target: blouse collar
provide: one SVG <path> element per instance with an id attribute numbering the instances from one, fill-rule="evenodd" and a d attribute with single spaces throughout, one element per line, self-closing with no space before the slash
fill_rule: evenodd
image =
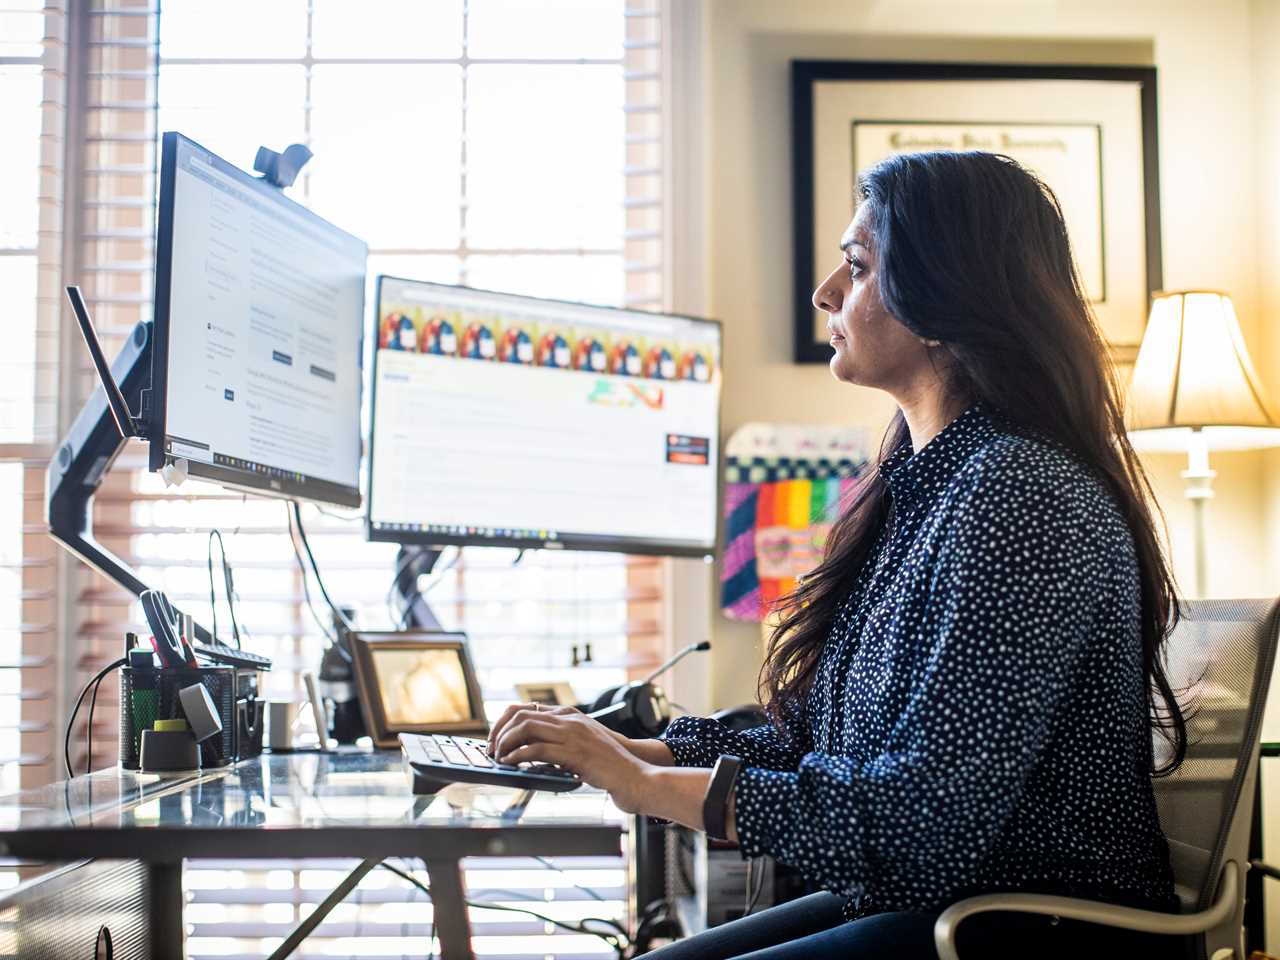
<path id="1" fill-rule="evenodd" d="M 880 465 L 879 469 L 887 484 L 895 501 L 900 505 L 919 495 L 939 492 L 947 485 L 977 444 L 996 432 L 996 428 L 981 402 L 972 405 L 940 431 L 919 452 L 914 452 L 909 439 L 889 455 Z"/>

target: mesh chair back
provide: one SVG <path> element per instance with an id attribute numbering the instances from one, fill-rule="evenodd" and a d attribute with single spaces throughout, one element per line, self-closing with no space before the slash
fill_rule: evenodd
<path id="1" fill-rule="evenodd" d="M 1183 602 L 1183 618 L 1169 637 L 1166 648 L 1168 677 L 1187 715 L 1188 745 L 1186 760 L 1173 775 L 1153 780 L 1161 822 L 1169 842 L 1177 889 L 1184 911 L 1206 909 L 1212 901 L 1223 864 L 1230 859 L 1242 866 L 1247 862 L 1248 821 L 1252 803 L 1262 718 L 1275 655 L 1277 629 L 1280 624 L 1280 603 L 1267 600 L 1207 600 Z M 1159 735 L 1156 739 L 1157 760 L 1170 753 Z"/>

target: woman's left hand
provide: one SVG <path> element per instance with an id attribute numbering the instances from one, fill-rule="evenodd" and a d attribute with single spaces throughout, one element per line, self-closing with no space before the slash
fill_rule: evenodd
<path id="1" fill-rule="evenodd" d="M 628 813 L 641 812 L 650 769 L 657 769 L 635 757 L 605 726 L 581 713 L 557 713 L 525 707 L 516 711 L 503 727 L 495 745 L 494 756 L 501 763 L 514 764 L 527 761 L 553 763 L 576 774 L 585 782 L 608 791 L 619 808 Z"/>

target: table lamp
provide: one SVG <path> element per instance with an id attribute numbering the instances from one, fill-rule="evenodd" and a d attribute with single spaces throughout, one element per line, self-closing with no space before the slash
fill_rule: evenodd
<path id="1" fill-rule="evenodd" d="M 1195 530 L 1195 586 L 1199 598 L 1207 594 L 1205 501 L 1213 496 L 1212 483 L 1215 473 L 1209 466 L 1209 450 L 1241 450 L 1280 446 L 1280 429 L 1249 356 L 1231 300 L 1224 292 L 1193 290 L 1156 293 L 1130 384 L 1127 419 L 1132 445 L 1139 451 L 1187 453 L 1186 494 L 1193 507 Z"/>

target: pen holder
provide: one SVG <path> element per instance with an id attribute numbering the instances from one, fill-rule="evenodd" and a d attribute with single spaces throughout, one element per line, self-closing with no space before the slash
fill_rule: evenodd
<path id="1" fill-rule="evenodd" d="M 240 723 L 237 707 L 237 670 L 232 667 L 213 667 L 170 669 L 123 667 L 121 671 L 121 704 L 119 744 L 120 765 L 125 769 L 139 769 L 141 735 L 143 730 L 152 729 L 156 720 L 183 719 L 179 695 L 180 689 L 199 682 L 208 690 L 222 724 L 222 732 L 200 744 L 200 767 L 215 767 L 229 764 L 240 757 L 237 736 Z M 259 732 L 257 753 L 261 749 Z"/>

